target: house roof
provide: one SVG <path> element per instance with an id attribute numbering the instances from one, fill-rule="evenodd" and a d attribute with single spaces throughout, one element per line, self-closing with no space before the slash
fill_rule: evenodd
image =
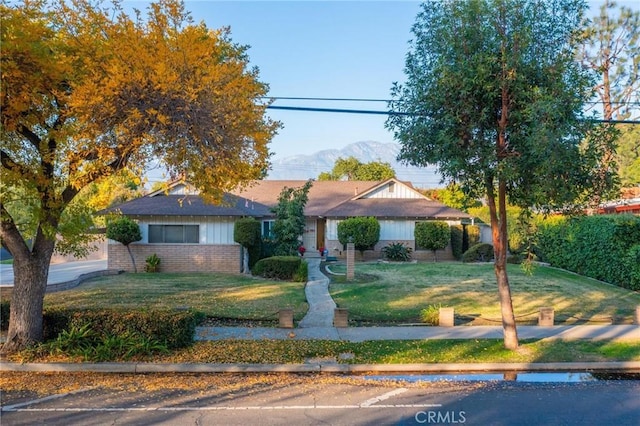
<path id="1" fill-rule="evenodd" d="M 393 218 L 408 218 L 469 219 L 473 216 L 446 206 L 438 201 L 434 201 L 414 190 L 411 184 L 393 178 L 383 181 L 314 181 L 309 191 L 309 199 L 305 207 L 305 215 L 313 217 L 343 217 L 366 216 Z M 273 206 L 277 205 L 278 196 L 284 187 L 301 187 L 307 181 L 299 180 L 262 180 L 236 194 L 240 196 L 268 206 Z M 418 198 L 363 198 L 390 182 L 404 185 L 415 192 Z"/>
<path id="2" fill-rule="evenodd" d="M 308 217 L 318 217 L 341 218 L 361 216 L 371 216 L 379 218 L 452 219 L 471 219 L 470 215 L 430 199 L 416 191 L 411 185 L 393 178 L 383 181 L 314 181 L 309 191 L 308 198 L 304 213 Z M 278 197 L 284 188 L 299 188 L 305 184 L 305 180 L 260 180 L 231 194 L 226 194 L 221 205 L 206 204 L 201 197 L 195 194 L 183 183 L 176 183 L 169 186 L 170 190 L 178 191 L 182 188 L 184 193 L 176 194 L 158 191 L 100 212 L 102 214 L 115 211 L 131 216 L 241 216 L 272 217 L 271 208 L 278 204 Z M 368 197 L 391 183 L 405 186 L 411 198 L 370 198 Z"/>
<path id="3" fill-rule="evenodd" d="M 378 181 L 314 181 L 308 193 L 308 200 L 304 211 L 306 216 L 325 216 L 326 211 L 381 183 Z M 275 207 L 278 203 L 278 197 L 284 187 L 293 188 L 297 188 L 302 186 L 307 182 L 303 180 L 261 180 L 254 183 L 247 188 L 233 193 L 248 200 L 271 207 Z"/>
<path id="4" fill-rule="evenodd" d="M 174 195 L 155 192 L 151 194 L 135 199 L 105 210 L 99 213 L 119 212 L 129 216 L 147 216 L 151 215 L 172 216 L 262 216 L 270 214 L 269 207 L 255 203 L 250 203 L 246 200 L 229 194 L 225 195 L 223 202 L 219 205 L 205 203 L 199 195 Z"/>
<path id="5" fill-rule="evenodd" d="M 441 203 L 433 200 L 417 198 L 405 199 L 378 199 L 364 198 L 347 201 L 325 212 L 325 217 L 344 217 L 371 216 L 379 218 L 404 218 L 437 219 L 470 219 L 472 216 L 453 208 L 448 207 Z"/>

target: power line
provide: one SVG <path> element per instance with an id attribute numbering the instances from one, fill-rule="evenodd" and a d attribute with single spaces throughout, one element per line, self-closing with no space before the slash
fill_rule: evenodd
<path id="1" fill-rule="evenodd" d="M 280 100 L 297 100 L 320 101 L 356 102 L 388 102 L 386 103 L 397 101 L 393 99 L 364 98 L 342 98 L 320 97 L 297 97 L 275 96 L 264 96 L 259 99 Z M 640 105 L 640 101 L 631 101 L 627 102 L 615 101 L 610 101 L 609 104 L 618 105 Z M 585 104 L 593 105 L 598 104 L 604 104 L 604 101 L 589 101 Z"/>
<path id="2" fill-rule="evenodd" d="M 382 99 L 360 98 L 336 98 L 314 97 L 271 97 L 265 96 L 260 99 L 283 100 L 297 100 L 320 101 L 335 101 L 358 102 L 391 102 L 391 99 Z"/>
<path id="3" fill-rule="evenodd" d="M 372 110 L 349 109 L 331 108 L 307 107 L 281 106 L 267 105 L 266 109 L 295 111 L 314 112 L 337 113 L 362 114 L 375 115 L 385 115 L 416 116 L 421 116 L 426 114 L 405 112 Z M 585 121 L 590 121 L 598 123 L 621 124 L 640 124 L 640 120 L 615 120 L 593 119 L 585 119 Z"/>
<path id="4" fill-rule="evenodd" d="M 359 114 L 382 115 L 413 115 L 410 113 L 397 112 L 389 111 L 363 110 L 349 109 L 327 108 L 306 107 L 278 106 L 270 105 L 265 108 L 269 109 L 282 110 L 296 111 L 319 112 L 344 113 Z"/>

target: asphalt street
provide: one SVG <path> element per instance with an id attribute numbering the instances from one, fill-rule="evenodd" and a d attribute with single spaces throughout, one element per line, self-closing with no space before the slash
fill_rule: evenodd
<path id="1" fill-rule="evenodd" d="M 326 383 L 322 380 L 290 383 L 285 378 L 269 384 L 254 382 L 250 376 L 240 376 L 227 385 L 197 386 L 198 377 L 192 377 L 194 389 L 176 388 L 150 389 L 144 392 L 94 387 L 88 387 L 61 394 L 24 399 L 3 406 L 0 419 L 3 425 L 11 426 L 41 424 L 56 426 L 118 424 L 155 425 L 407 425 L 434 424 L 507 425 L 607 425 L 636 426 L 640 424 L 640 381 L 592 382 L 562 384 L 554 383 L 518 383 L 489 381 L 478 383 L 439 383 L 418 386 L 410 383 L 365 383 L 363 378 L 355 377 L 341 383 Z"/>

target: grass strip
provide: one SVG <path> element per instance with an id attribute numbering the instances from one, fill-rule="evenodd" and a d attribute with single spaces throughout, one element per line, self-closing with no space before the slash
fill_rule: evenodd
<path id="1" fill-rule="evenodd" d="M 477 339 L 473 340 L 411 340 L 351 342 L 316 340 L 264 340 L 256 341 L 230 340 L 197 342 L 190 347 L 165 354 L 135 359 L 140 362 L 179 363 L 301 364 L 316 359 L 347 364 L 400 364 L 423 363 L 474 363 L 497 362 L 591 362 L 614 361 L 640 361 L 640 341 L 621 342 L 540 340 L 522 340 L 518 351 L 505 350 L 501 339 Z M 11 357 L 10 362 L 80 362 L 60 354 L 53 357 L 43 357 L 33 358 L 33 352 L 25 352 Z"/>

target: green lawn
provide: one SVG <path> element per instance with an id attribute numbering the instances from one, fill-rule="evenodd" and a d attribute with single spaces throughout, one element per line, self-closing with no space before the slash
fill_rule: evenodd
<path id="1" fill-rule="evenodd" d="M 357 343 L 334 341 L 299 341 L 295 340 L 275 341 L 245 341 L 233 340 L 209 342 L 198 342 L 188 349 L 178 351 L 161 357 L 158 362 L 248 363 L 303 363 L 309 359 L 333 359 L 341 363 L 355 364 L 448 363 L 500 362 L 565 362 L 640 361 L 640 344 L 636 342 L 613 342 L 522 340 L 518 351 L 505 350 L 503 341 L 494 339 L 469 340 L 368 341 Z M 340 356 L 348 353 L 348 357 Z"/>
<path id="2" fill-rule="evenodd" d="M 280 282 L 240 275 L 189 273 L 172 274 L 166 273 L 147 273 L 131 274 L 127 273 L 115 276 L 107 276 L 90 280 L 75 288 L 60 292 L 50 293 L 45 296 L 44 306 L 80 309 L 118 308 L 127 309 L 154 308 L 189 308 L 204 312 L 209 317 L 244 320 L 277 321 L 279 309 L 292 308 L 296 319 L 301 319 L 308 309 L 304 292 L 304 283 Z"/>
<path id="3" fill-rule="evenodd" d="M 492 264 L 468 264 L 449 262 L 434 263 L 433 262 L 408 264 L 357 263 L 355 267 L 356 278 L 348 283 L 343 275 L 333 275 L 330 291 L 338 306 L 349 309 L 350 320 L 366 323 L 418 323 L 421 310 L 431 305 L 455 308 L 456 324 L 500 324 L 500 314 L 496 280 Z M 536 267 L 532 275 L 528 275 L 517 265 L 509 265 L 509 276 L 515 313 L 519 324 L 536 324 L 539 307 L 554 307 L 556 324 L 597 323 L 607 323 L 612 319 L 617 324 L 632 324 L 636 306 L 640 305 L 640 294 L 563 271 L 543 266 Z M 329 267 L 332 272 L 345 273 L 345 266 L 338 264 Z"/>
<path id="4" fill-rule="evenodd" d="M 342 363 L 539 362 L 640 360 L 640 342 L 608 342 L 531 340 L 522 342 L 518 351 L 505 351 L 502 340 L 490 339 L 465 340 L 375 341 L 356 343 L 333 341 L 245 341 L 233 340 L 195 343 L 187 348 L 140 357 L 138 361 L 169 362 L 273 363 L 302 363 L 310 359 L 333 359 Z M 303 283 L 279 282 L 244 276 L 219 274 L 155 274 L 141 273 L 102 277 L 88 281 L 76 288 L 46 295 L 45 307 L 142 309 L 149 308 L 190 308 L 203 311 L 208 317 L 268 322 L 273 325 L 277 322 L 277 310 L 292 307 L 297 321 L 307 312 Z M 351 318 L 366 324 L 393 324 L 417 322 L 420 310 L 430 304 L 455 307 L 460 323 L 493 324 L 500 317 L 492 265 L 444 263 L 386 264 L 356 263 L 356 280 L 347 283 L 343 276 L 332 276 L 331 292 L 338 305 L 349 309 Z M 640 304 L 640 294 L 546 267 L 538 267 L 531 277 L 515 265 L 509 269 L 516 313 L 522 323 L 534 319 L 540 306 L 555 306 L 557 319 L 563 324 L 614 316 L 617 323 L 630 323 L 635 307 Z M 47 355 L 25 350 L 9 359 L 18 362 L 75 362 L 64 354 Z M 344 266 L 333 264 L 331 270 L 344 273 Z"/>

